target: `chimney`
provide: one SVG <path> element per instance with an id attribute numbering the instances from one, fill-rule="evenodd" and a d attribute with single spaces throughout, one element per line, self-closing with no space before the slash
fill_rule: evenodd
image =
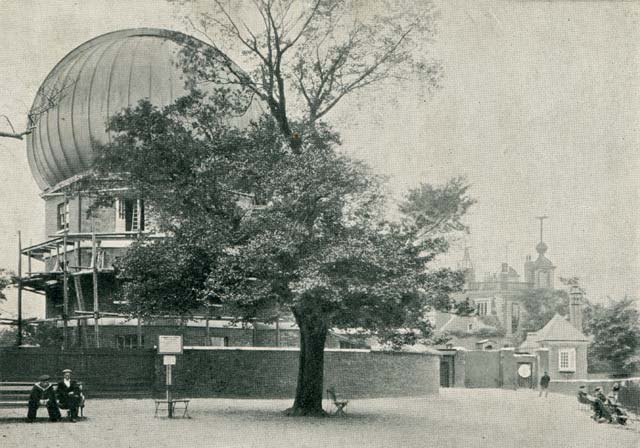
<path id="1" fill-rule="evenodd" d="M 577 329 L 582 332 L 583 331 L 582 320 L 583 320 L 582 311 L 583 302 L 582 297 L 582 292 L 578 286 L 575 285 L 571 287 L 569 294 L 570 298 L 569 309 L 569 322 Z"/>

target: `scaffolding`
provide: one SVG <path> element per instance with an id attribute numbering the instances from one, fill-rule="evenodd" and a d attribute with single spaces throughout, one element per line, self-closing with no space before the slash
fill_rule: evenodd
<path id="1" fill-rule="evenodd" d="M 105 264 L 105 244 L 114 243 L 120 247 L 126 247 L 143 237 L 152 239 L 163 238 L 163 236 L 140 231 L 128 232 L 109 232 L 71 233 L 66 228 L 62 234 L 53 235 L 47 240 L 38 244 L 23 248 L 20 231 L 18 235 L 18 274 L 16 279 L 18 294 L 18 318 L 8 323 L 17 325 L 17 346 L 23 345 L 23 325 L 27 322 L 23 317 L 22 290 L 44 295 L 50 287 L 62 286 L 63 304 L 61 317 L 48 319 L 47 321 L 63 321 L 63 348 L 69 347 L 69 320 L 76 321 L 82 335 L 83 345 L 88 346 L 85 323 L 93 319 L 95 339 L 95 347 L 100 348 L 100 317 L 115 313 L 102 313 L 100 309 L 99 282 L 100 275 L 114 275 L 114 268 Z M 85 310 L 85 303 L 80 282 L 82 275 L 92 277 L 93 309 L 89 311 Z M 69 284 L 73 280 L 76 296 L 76 305 L 73 315 L 70 311 Z M 88 265 L 83 265 L 82 250 L 90 249 L 90 261 Z M 38 271 L 33 270 L 33 260 L 44 263 L 45 269 Z M 69 264 L 70 254 L 75 254 L 75 265 Z M 23 257 L 27 258 L 27 271 L 23 273 Z M 50 269 L 46 268 L 47 262 L 51 264 L 56 261 Z"/>

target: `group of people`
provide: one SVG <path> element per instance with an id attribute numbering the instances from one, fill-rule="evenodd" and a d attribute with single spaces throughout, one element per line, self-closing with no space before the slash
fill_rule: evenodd
<path id="1" fill-rule="evenodd" d="M 596 387 L 592 395 L 588 393 L 585 386 L 580 386 L 578 393 L 578 400 L 582 403 L 590 405 L 594 413 L 592 417 L 595 421 L 600 422 L 608 421 L 610 423 L 614 422 L 625 425 L 627 419 L 627 415 L 625 410 L 621 406 L 618 399 L 620 386 L 615 382 L 610 393 L 605 395 L 601 387 Z"/>
<path id="2" fill-rule="evenodd" d="M 57 389 L 51 384 L 49 375 L 43 375 L 38 378 L 38 382 L 34 384 L 29 397 L 27 420 L 29 422 L 34 422 L 41 402 L 45 401 L 50 421 L 54 422 L 61 420 L 61 416 L 60 409 L 65 409 L 69 411 L 69 420 L 76 423 L 78 416 L 78 410 L 81 405 L 84 398 L 79 384 L 71 378 L 72 371 L 66 368 L 63 372 L 63 379 L 57 383 Z"/>

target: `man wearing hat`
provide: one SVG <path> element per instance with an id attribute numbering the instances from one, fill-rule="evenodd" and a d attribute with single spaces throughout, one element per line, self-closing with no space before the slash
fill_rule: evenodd
<path id="1" fill-rule="evenodd" d="M 596 387 L 594 391 L 594 395 L 595 399 L 593 403 L 593 410 L 594 412 L 593 419 L 599 422 L 603 421 L 601 419 L 607 420 L 610 422 L 612 421 L 612 417 L 610 413 L 605 406 L 606 401 L 606 397 L 603 392 L 601 387 Z"/>
<path id="2" fill-rule="evenodd" d="M 78 416 L 78 409 L 82 401 L 82 392 L 79 385 L 76 381 L 71 379 L 72 370 L 66 368 L 63 372 L 63 379 L 57 384 L 57 396 L 60 408 L 69 410 L 69 417 L 71 422 L 75 422 Z"/>
<path id="3" fill-rule="evenodd" d="M 33 385 L 29 399 L 27 420 L 31 422 L 35 421 L 38 408 L 42 399 L 47 401 L 46 405 L 50 421 L 54 422 L 59 420 L 61 416 L 56 399 L 56 395 L 53 386 L 49 383 L 50 375 L 43 375 L 38 378 L 38 382 Z"/>

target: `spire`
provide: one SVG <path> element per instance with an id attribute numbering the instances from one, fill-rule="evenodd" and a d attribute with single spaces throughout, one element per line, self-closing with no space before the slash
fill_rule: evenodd
<path id="1" fill-rule="evenodd" d="M 543 240 L 543 221 L 549 217 L 547 216 L 539 216 L 535 218 L 540 220 L 540 241 L 536 246 L 536 250 L 538 253 L 538 257 L 533 266 L 533 273 L 534 286 L 537 288 L 546 288 L 553 289 L 553 285 L 554 267 L 552 262 L 544 256 L 548 248 L 547 244 Z"/>
<path id="2" fill-rule="evenodd" d="M 469 246 L 465 246 L 464 256 L 462 261 L 459 265 L 459 269 L 464 272 L 465 280 L 465 289 L 470 289 L 475 282 L 475 273 L 469 250 L 470 248 Z"/>
<path id="3" fill-rule="evenodd" d="M 459 267 L 463 270 L 474 269 L 473 264 L 470 257 L 469 246 L 465 246 L 464 251 L 464 256 L 462 261 Z"/>
<path id="4" fill-rule="evenodd" d="M 536 246 L 536 250 L 539 254 L 540 256 L 544 256 L 548 248 L 548 246 L 544 243 L 543 238 L 543 221 L 549 217 L 545 215 L 546 216 L 539 216 L 535 218 L 539 220 L 540 220 L 540 241 Z"/>

